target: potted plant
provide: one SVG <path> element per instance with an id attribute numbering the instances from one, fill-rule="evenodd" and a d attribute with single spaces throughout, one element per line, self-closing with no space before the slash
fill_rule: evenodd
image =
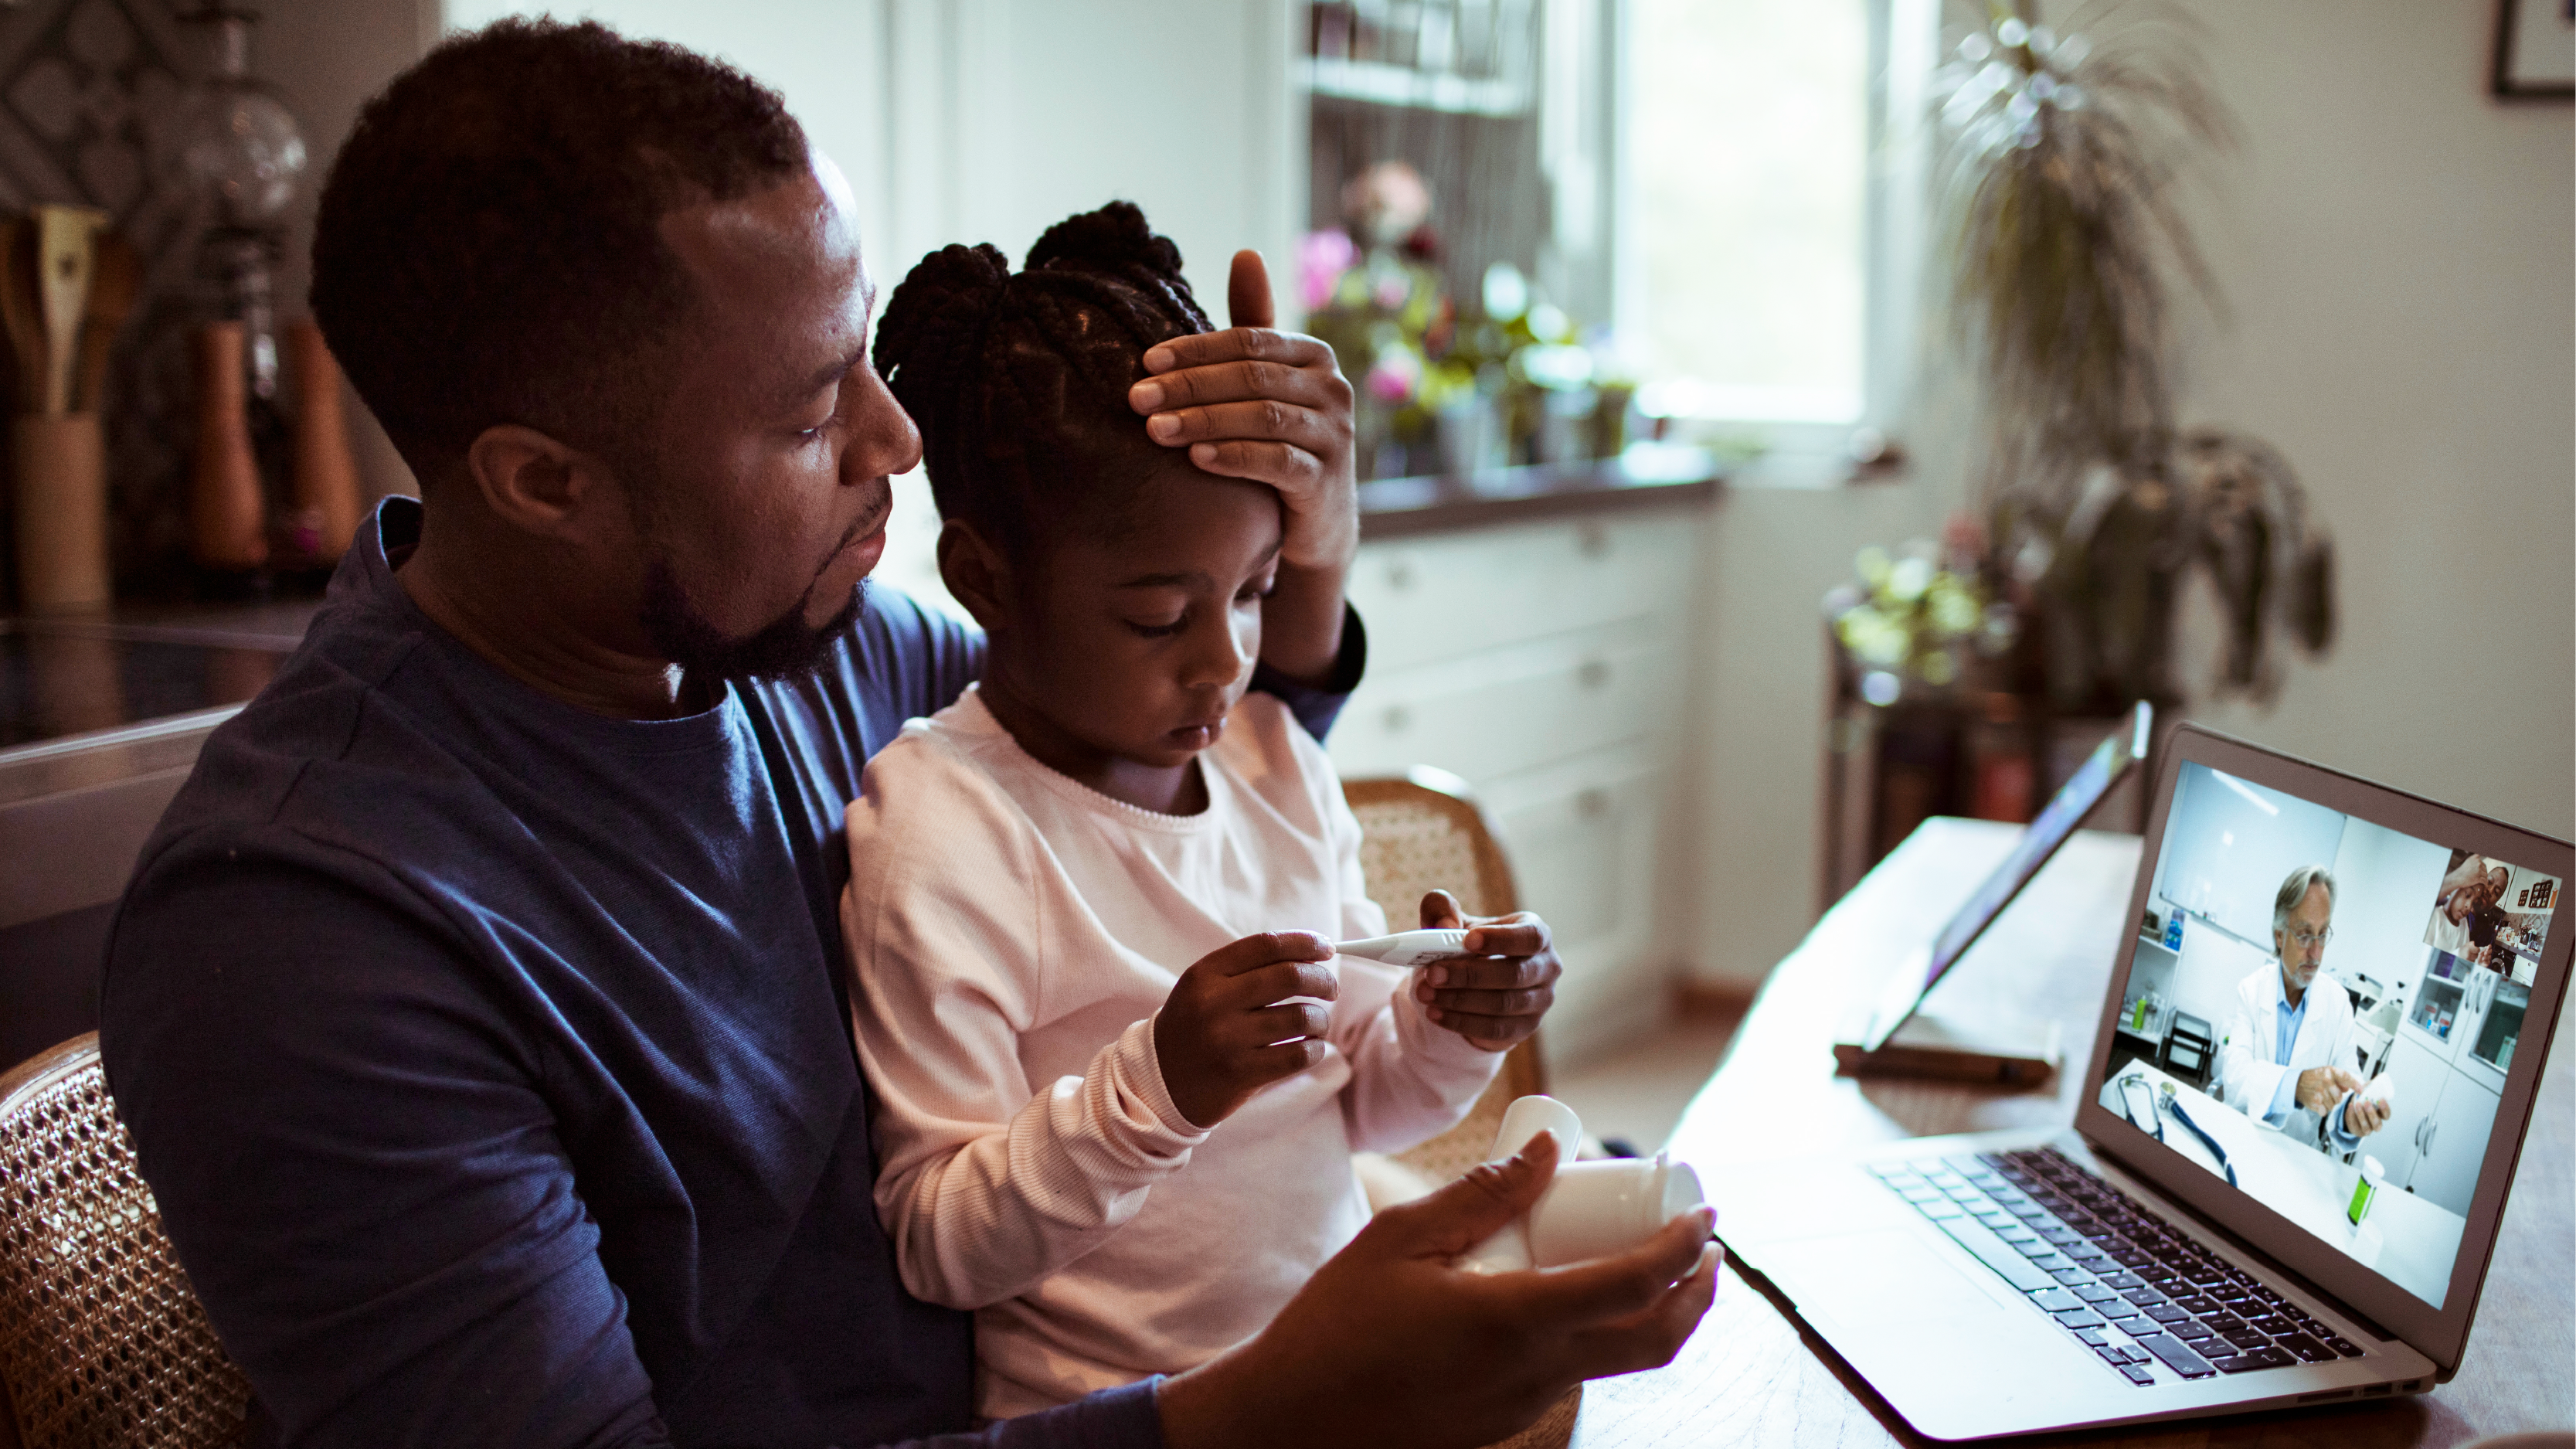
<path id="1" fill-rule="evenodd" d="M 2215 591 L 2229 631 L 2214 687 L 2267 700 L 2278 685 L 2268 641 L 2278 621 L 2312 654 L 2332 639 L 2332 552 L 2286 459 L 2259 440 L 2215 429 L 2179 430 L 2173 416 L 2171 307 L 2186 287 L 2216 301 L 2214 285 L 2177 202 L 2176 185 L 2193 161 L 2234 147 L 2235 124 L 2207 86 L 2188 24 L 2169 8 L 2142 0 L 2089 7 L 2077 17 L 2088 33 L 2057 33 L 2041 22 L 2036 0 L 1989 0 L 1936 79 L 1936 208 L 1948 257 L 1950 311 L 1958 342 L 1977 368 L 1984 426 L 1978 503 L 1986 525 L 1992 587 L 2023 604 L 2030 683 L 2058 711 L 2111 715 L 2135 700 L 2179 701 L 2173 660 L 2177 603 L 2195 570 Z"/>

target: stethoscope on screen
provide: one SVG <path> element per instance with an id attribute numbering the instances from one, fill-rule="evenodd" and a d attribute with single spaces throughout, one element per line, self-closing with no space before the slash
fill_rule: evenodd
<path id="1" fill-rule="evenodd" d="M 2151 1127 L 2137 1122 L 2129 1089 L 2148 1085 L 2143 1075 L 2133 1070 L 2119 1080 L 2124 1114 L 2133 1125 L 2151 1133 L 2160 1142 L 2167 1141 L 2163 1125 L 2164 1114 L 2168 1111 L 2208 1148 L 2230 1185 L 2237 1186 L 2237 1178 L 2226 1150 L 2184 1110 L 2171 1083 L 2162 1084 L 2160 1092 L 2150 1094 L 2150 1109 L 2155 1124 Z"/>

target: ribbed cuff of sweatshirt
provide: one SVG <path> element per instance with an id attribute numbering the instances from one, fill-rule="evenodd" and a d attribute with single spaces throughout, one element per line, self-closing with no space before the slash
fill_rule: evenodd
<path id="1" fill-rule="evenodd" d="M 1185 1150 L 1205 1141 L 1213 1130 L 1199 1128 L 1177 1108 L 1160 1068 L 1155 1038 L 1159 1012 L 1127 1027 L 1115 1045 L 1119 1086 L 1152 1114 L 1170 1140 L 1165 1151 Z"/>
<path id="2" fill-rule="evenodd" d="M 1158 1375 L 1132 1384 L 1093 1393 L 1072 1403 L 991 1424 L 975 1441 L 995 1449 L 1162 1449 L 1164 1442 L 1155 1393 L 1162 1377 Z M 953 1441 L 944 1438 L 933 1442 L 944 1447 Z"/>

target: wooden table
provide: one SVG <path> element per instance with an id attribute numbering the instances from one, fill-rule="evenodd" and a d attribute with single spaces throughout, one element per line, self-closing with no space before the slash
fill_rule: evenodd
<path id="1" fill-rule="evenodd" d="M 1668 1146 L 1682 1159 L 1786 1157 L 1879 1140 L 2071 1122 L 2125 916 L 2140 844 L 2136 837 L 2084 832 L 2073 838 L 1939 990 L 1953 1014 L 2004 1003 L 2063 1022 L 2069 1067 L 2046 1094 L 1836 1077 L 1829 1045 L 1849 1002 L 1868 999 L 1886 968 L 1933 929 L 2006 851 L 2015 827 L 1936 817 L 1878 866 L 1774 972 L 1714 1077 L 1689 1107 Z M 2562 1017 L 2460 1375 L 2432 1393 L 2351 1406 L 2029 1438 L 2016 1443 L 2347 1449 L 2466 1445 L 2495 1434 L 2576 1428 L 2576 1062 L 2576 1034 Z M 1587 1385 L 1570 1442 L 1582 1449 L 1643 1449 L 1647 1447 L 1926 1444 L 1779 1301 L 1728 1267 L 1709 1317 L 1669 1367 Z"/>

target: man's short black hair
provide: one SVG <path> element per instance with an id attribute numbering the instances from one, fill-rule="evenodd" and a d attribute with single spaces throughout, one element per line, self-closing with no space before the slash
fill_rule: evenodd
<path id="1" fill-rule="evenodd" d="M 311 308 L 338 360 L 426 488 L 460 463 L 473 439 L 490 426 L 516 422 L 621 463 L 632 459 L 664 386 L 670 337 L 695 297 L 682 263 L 659 236 L 658 219 L 683 205 L 736 199 L 806 168 L 806 138 L 776 93 L 730 67 L 667 43 L 631 41 L 600 25 L 510 19 L 441 44 L 365 106 L 321 193 L 313 246 Z"/>

